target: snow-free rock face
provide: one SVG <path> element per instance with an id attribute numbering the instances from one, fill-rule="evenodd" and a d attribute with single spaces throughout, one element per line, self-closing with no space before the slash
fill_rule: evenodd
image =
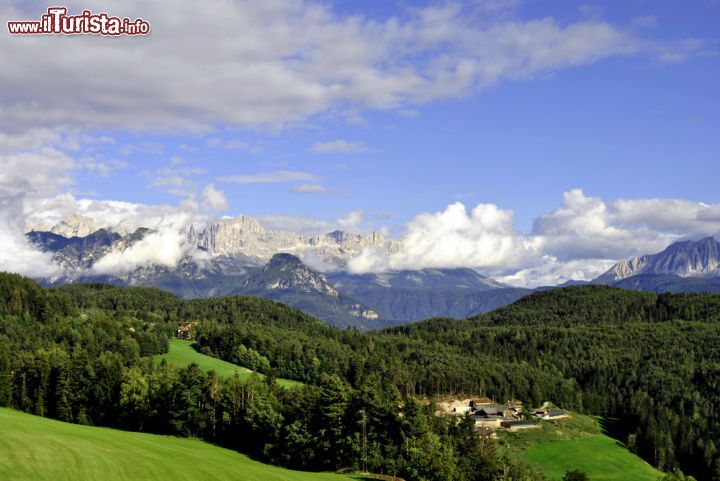
<path id="1" fill-rule="evenodd" d="M 85 216 L 75 214 L 64 218 L 52 228 L 51 232 L 70 238 L 71 237 L 84 237 L 89 235 L 97 230 L 94 222 L 92 218 Z"/>
<path id="2" fill-rule="evenodd" d="M 640 274 L 665 275 L 671 275 L 683 277 L 712 277 L 720 275 L 720 243 L 714 237 L 707 237 L 698 241 L 684 241 L 673 243 L 660 253 L 640 256 L 618 263 L 607 272 L 593 281 L 599 283 L 613 283 Z"/>
<path id="3" fill-rule="evenodd" d="M 50 232 L 67 238 L 76 237 L 85 237 L 99 229 L 95 224 L 93 219 L 89 217 L 77 214 L 71 214 L 53 225 L 41 224 L 28 226 L 26 232 Z"/>
<path id="4" fill-rule="evenodd" d="M 257 219 L 246 216 L 239 216 L 234 218 L 223 219 L 200 230 L 191 227 L 188 234 L 189 240 L 212 255 L 233 255 L 240 254 L 265 262 L 269 261 L 275 254 L 281 252 L 293 254 L 312 266 L 328 270 L 341 269 L 347 264 L 348 260 L 359 255 L 364 248 L 369 247 L 393 251 L 395 243 L 386 241 L 380 232 L 374 232 L 366 236 L 359 235 L 337 230 L 332 232 L 311 237 L 306 237 L 293 232 L 265 230 Z"/>

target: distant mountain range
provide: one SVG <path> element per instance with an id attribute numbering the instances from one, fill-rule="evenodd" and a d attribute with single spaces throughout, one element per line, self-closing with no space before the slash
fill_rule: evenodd
<path id="1" fill-rule="evenodd" d="M 687 240 L 673 243 L 660 253 L 639 256 L 618 263 L 605 273 L 592 281 L 593 283 L 613 285 L 624 288 L 657 292 L 720 292 L 720 243 L 714 237 L 707 237 L 697 241 Z"/>
<path id="2" fill-rule="evenodd" d="M 85 236 L 64 237 L 58 231 L 73 233 L 81 230 L 68 221 L 53 231 L 32 231 L 27 234 L 28 239 L 45 251 L 52 253 L 54 263 L 65 271 L 62 277 L 40 280 L 49 285 L 83 282 L 105 282 L 120 285 L 148 285 L 164 289 L 183 297 L 210 297 L 239 294 L 260 296 L 293 306 L 337 326 L 373 329 L 434 317 L 450 317 L 463 318 L 497 308 L 516 300 L 532 291 L 504 285 L 481 275 L 472 269 L 428 269 L 377 274 L 357 275 L 339 271 L 325 275 L 309 267 L 298 256 L 287 253 L 276 253 L 263 263 L 274 244 L 290 247 L 308 257 L 341 266 L 365 245 L 388 245 L 376 235 L 364 237 L 337 231 L 305 240 L 300 236 L 279 236 L 276 232 L 269 235 L 250 219 L 246 218 L 232 222 L 224 222 L 208 227 L 200 234 L 191 232 L 190 236 L 198 242 L 201 250 L 210 253 L 210 260 L 198 261 L 188 257 L 172 268 L 156 265 L 143 266 L 127 273 L 108 275 L 94 273 L 93 268 L 99 259 L 114 250 L 125 250 L 153 231 L 143 228 L 126 235 L 101 228 Z M 290 244 L 279 241 L 279 237 L 293 240 Z M 82 220 L 83 228 L 87 228 L 87 220 Z"/>
<path id="3" fill-rule="evenodd" d="M 48 231 L 30 231 L 27 239 L 53 255 L 53 262 L 63 269 L 63 277 L 41 280 L 49 285 L 78 282 L 106 282 L 121 285 L 149 285 L 164 289 L 186 298 L 243 294 L 260 296 L 290 305 L 338 326 L 372 329 L 435 317 L 465 318 L 507 305 L 534 291 L 505 285 L 467 268 L 406 270 L 374 274 L 353 274 L 343 270 L 348 261 L 367 247 L 392 251 L 397 246 L 377 233 L 363 236 L 337 231 L 309 238 L 287 232 L 266 230 L 254 219 L 246 216 L 222 220 L 199 231 L 190 228 L 187 239 L 208 255 L 199 260 L 187 256 L 175 268 L 149 264 L 123 274 L 101 275 L 92 270 L 95 264 L 108 253 L 127 249 L 153 231 L 142 228 L 129 233 L 94 228 L 91 220 L 79 215 L 64 220 Z M 720 292 L 720 243 L 711 237 L 695 241 L 676 242 L 660 253 L 641 256 L 618 263 L 591 283 L 612 285 L 626 289 L 659 292 Z M 318 263 L 332 269 L 324 275 L 311 267 Z M 570 280 L 567 285 L 585 283 Z M 564 285 L 541 288 L 553 289 Z"/>

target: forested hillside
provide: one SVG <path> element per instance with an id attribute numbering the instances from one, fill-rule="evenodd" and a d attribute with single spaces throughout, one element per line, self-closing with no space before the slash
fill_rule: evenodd
<path id="1" fill-rule="evenodd" d="M 417 397 L 457 393 L 487 395 L 500 400 L 518 398 L 535 407 L 547 399 L 567 409 L 613 418 L 612 432 L 651 463 L 665 470 L 678 467 L 706 481 L 719 478 L 720 415 L 715 407 L 720 400 L 720 295 L 655 295 L 599 286 L 583 286 L 536 293 L 500 310 L 463 321 L 437 319 L 369 334 L 333 328 L 296 310 L 261 299 L 245 297 L 183 301 L 159 290 L 83 285 L 42 290 L 31 280 L 0 274 L 0 404 L 63 420 L 152 432 L 201 437 L 281 465 L 306 469 L 360 468 L 363 456 L 362 427 L 367 431 L 366 462 L 370 471 L 396 473 L 408 479 L 511 479 L 539 479 L 522 462 L 497 456 L 493 446 L 472 436 L 472 421 L 457 422 L 434 416 L 434 407 L 417 401 Z M 191 366 L 183 369 L 153 363 L 148 356 L 166 351 L 168 338 L 181 322 L 191 322 L 200 351 L 242 365 L 248 359 L 267 359 L 257 365 L 269 381 L 220 378 Z M 272 381 L 276 377 L 295 379 L 309 384 L 301 389 L 281 389 Z"/>

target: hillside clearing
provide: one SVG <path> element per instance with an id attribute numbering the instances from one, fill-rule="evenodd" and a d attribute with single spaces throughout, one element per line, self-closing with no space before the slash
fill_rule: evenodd
<path id="1" fill-rule="evenodd" d="M 523 458 L 531 464 L 539 466 L 542 472 L 551 480 L 560 480 L 568 470 L 578 469 L 586 473 L 592 481 L 657 481 L 663 474 L 637 456 L 630 452 L 616 440 L 602 434 L 596 434 L 577 439 L 567 440 L 560 440 L 536 444 L 523 453 Z"/>
<path id="2" fill-rule="evenodd" d="M 264 375 L 257 373 L 249 369 L 198 352 L 192 347 L 193 341 L 177 339 L 171 339 L 168 353 L 154 356 L 152 357 L 158 362 L 164 359 L 168 364 L 172 364 L 180 366 L 186 366 L 192 363 L 197 364 L 202 370 L 207 371 L 214 370 L 219 376 L 230 376 L 236 373 L 243 379 L 249 378 L 254 374 L 264 379 Z M 277 383 L 284 387 L 290 388 L 303 385 L 302 382 L 278 378 Z"/>

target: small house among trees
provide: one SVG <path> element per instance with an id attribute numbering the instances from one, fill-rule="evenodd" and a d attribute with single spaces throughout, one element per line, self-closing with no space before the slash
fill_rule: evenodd
<path id="1" fill-rule="evenodd" d="M 177 332 L 177 338 L 180 339 L 192 339 L 191 323 L 183 323 L 178 327 Z"/>

